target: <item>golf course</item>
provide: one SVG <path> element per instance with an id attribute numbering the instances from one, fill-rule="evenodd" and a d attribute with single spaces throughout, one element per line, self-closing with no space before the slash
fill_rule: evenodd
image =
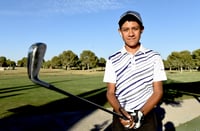
<path id="1" fill-rule="evenodd" d="M 69 129 L 73 124 L 75 124 L 82 119 L 96 110 L 97 108 L 83 101 L 78 100 L 70 96 L 67 96 L 40 86 L 35 84 L 29 80 L 27 73 L 27 68 L 22 68 L 16 67 L 16 70 L 6 70 L 0 71 L 0 131 L 7 130 L 15 131 L 16 130 L 65 130 Z M 106 108 L 110 108 L 105 96 L 106 90 L 106 85 L 102 82 L 104 73 L 103 71 L 91 70 L 74 70 L 52 69 L 41 69 L 39 74 L 39 78 L 43 81 L 47 82 L 64 91 L 80 97 L 86 99 Z M 180 88 L 180 84 L 187 85 L 187 84 L 191 85 L 198 86 L 200 81 L 200 72 L 195 71 L 189 72 L 190 71 L 180 72 L 167 72 L 168 81 L 164 82 L 164 85 L 170 85 L 170 90 L 166 92 L 163 99 L 163 103 L 176 105 L 180 101 L 187 99 L 197 99 L 200 92 L 196 91 L 197 88 L 199 89 L 200 87 L 195 87 L 195 91 L 190 90 L 191 86 L 187 87 L 189 91 L 185 90 L 185 86 L 182 92 L 179 87 L 175 89 L 177 90 L 173 90 L 171 85 L 179 83 Z M 200 111 L 196 118 L 192 120 L 178 126 L 176 128 L 177 131 L 181 131 L 190 129 L 193 130 L 200 130 L 199 121 L 200 123 Z M 186 114 L 191 113 L 189 112 L 185 112 Z"/>

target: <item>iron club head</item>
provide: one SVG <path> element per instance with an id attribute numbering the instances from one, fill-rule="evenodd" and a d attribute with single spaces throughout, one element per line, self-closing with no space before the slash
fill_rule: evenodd
<path id="1" fill-rule="evenodd" d="M 37 83 L 41 81 L 39 79 L 38 77 L 39 73 L 44 57 L 46 50 L 46 44 L 42 43 L 36 43 L 32 45 L 31 46 L 29 49 L 28 53 L 27 68 L 27 69 L 29 80 L 30 78 L 33 82 L 39 84 Z"/>

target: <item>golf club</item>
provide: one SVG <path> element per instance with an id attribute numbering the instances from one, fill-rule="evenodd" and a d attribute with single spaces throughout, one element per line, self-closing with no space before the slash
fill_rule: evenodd
<path id="1" fill-rule="evenodd" d="M 39 72 L 42 64 L 46 49 L 46 44 L 42 43 L 34 43 L 29 49 L 28 55 L 27 68 L 28 76 L 29 78 L 32 82 L 49 89 L 55 91 L 64 95 L 73 97 L 77 99 L 90 104 L 106 112 L 119 117 L 124 119 L 126 120 L 128 119 L 124 116 L 117 113 L 104 108 L 104 107 L 101 106 L 88 100 L 72 94 L 58 88 L 48 83 L 43 81 L 38 78 Z"/>

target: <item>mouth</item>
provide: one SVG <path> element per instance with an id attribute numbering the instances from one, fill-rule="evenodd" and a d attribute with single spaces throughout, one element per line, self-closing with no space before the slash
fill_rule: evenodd
<path id="1" fill-rule="evenodd" d="M 129 39 L 126 40 L 132 42 L 133 42 L 137 39 L 133 38 L 129 38 Z"/>
<path id="2" fill-rule="evenodd" d="M 135 40 L 137 38 L 133 37 L 128 37 L 127 40 Z"/>

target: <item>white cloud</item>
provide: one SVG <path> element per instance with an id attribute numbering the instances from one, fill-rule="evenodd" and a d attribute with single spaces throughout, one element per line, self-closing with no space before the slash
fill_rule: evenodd
<path id="1" fill-rule="evenodd" d="M 51 5 L 49 9 L 49 11 L 53 12 L 54 13 L 74 14 L 79 13 L 86 13 L 97 12 L 103 10 L 109 10 L 116 9 L 121 7 L 121 3 L 116 0 L 51 0 L 49 4 Z"/>
<path id="2" fill-rule="evenodd" d="M 118 0 L 21 0 L 19 1 L 17 0 L 14 2 L 10 0 L 8 0 L 1 4 L 0 5 L 0 15 L 4 14 L 5 15 L 22 15 L 33 14 L 37 15 L 56 14 L 68 14 L 87 13 L 96 12 L 104 10 L 113 10 L 118 9 L 123 7 L 126 2 Z"/>

